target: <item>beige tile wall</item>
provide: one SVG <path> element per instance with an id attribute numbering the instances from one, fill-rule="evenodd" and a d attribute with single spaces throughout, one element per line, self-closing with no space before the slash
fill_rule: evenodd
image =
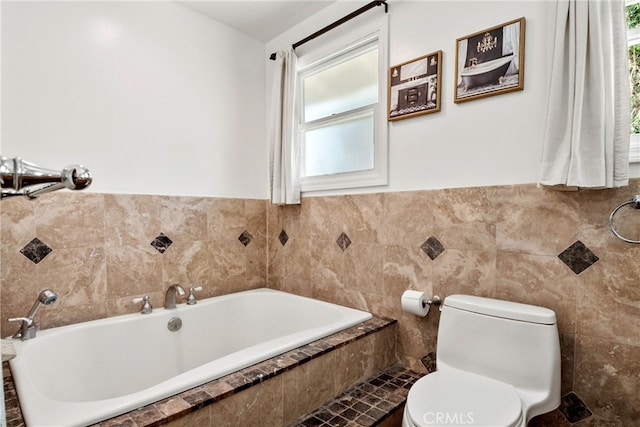
<path id="1" fill-rule="evenodd" d="M 423 369 L 419 359 L 436 347 L 438 310 L 423 319 L 400 311 L 399 299 L 404 289 L 417 289 L 444 297 L 454 293 L 468 293 L 542 305 L 554 309 L 558 315 L 563 355 L 563 392 L 574 390 L 596 414 L 588 421 L 594 425 L 628 425 L 640 418 L 640 399 L 636 391 L 640 378 L 640 247 L 616 240 L 608 228 L 608 215 L 614 207 L 640 191 L 640 181 L 634 180 L 630 187 L 617 190 L 558 192 L 526 185 L 304 198 L 301 207 L 273 207 L 263 200 L 251 200 L 58 192 L 32 202 L 11 198 L 0 203 L 1 217 L 0 315 L 4 318 L 25 314 L 40 290 L 49 286 L 61 295 L 59 301 L 41 311 L 43 328 L 136 311 L 130 299 L 148 292 L 154 305 L 161 306 L 163 290 L 171 283 L 204 287 L 203 297 L 268 285 L 277 288 L 370 311 L 398 319 L 398 359 L 413 369 Z M 557 256 L 578 239 L 598 256 L 600 261 L 576 276 Z M 53 252 L 36 266 L 18 251 L 36 236 L 53 248 Z M 640 240 L 640 213 L 631 208 L 622 210 L 620 227 Z M 432 235 L 446 248 L 436 260 L 429 259 L 419 246 Z M 149 244 L 162 231 L 175 243 L 162 255 Z M 353 243 L 343 252 L 335 241 L 343 231 Z M 237 239 L 245 228 L 255 239 L 245 248 Z M 16 326 L 2 322 L 2 336 L 12 334 Z M 284 228 L 289 238 L 283 247 L 277 237 Z"/>
<path id="2" fill-rule="evenodd" d="M 436 348 L 438 311 L 432 311 L 426 319 L 401 312 L 399 300 L 404 289 L 416 289 L 443 297 L 456 293 L 472 294 L 546 306 L 557 312 L 562 347 L 563 393 L 574 390 L 596 414 L 586 422 L 596 425 L 630 425 L 640 419 L 640 398 L 637 392 L 640 378 L 640 247 L 617 240 L 609 230 L 608 219 L 611 209 L 640 191 L 640 182 L 635 179 L 630 187 L 617 190 L 562 192 L 543 189 L 530 185 L 435 190 L 351 196 L 304 198 L 301 206 L 278 208 L 269 206 L 269 283 L 273 287 L 367 310 L 399 320 L 398 357 L 405 365 L 424 371 L 420 358 Z M 598 262 L 576 275 L 557 256 L 578 239 L 600 257 Z M 630 207 L 621 210 L 620 228 L 640 240 L 640 213 Z M 446 250 L 432 261 L 419 247 L 431 236 L 437 237 Z M 336 243 L 336 239 L 344 231 L 353 243 L 344 252 Z M 283 247 L 276 238 L 283 228 L 290 239 Z"/>
<path id="3" fill-rule="evenodd" d="M 4 321 L 8 317 L 25 315 L 41 289 L 50 288 L 59 294 L 59 301 L 40 310 L 40 320 L 43 328 L 79 322 L 136 311 L 140 306 L 131 302 L 134 297 L 149 294 L 154 307 L 162 307 L 164 290 L 172 283 L 203 288 L 202 297 L 266 286 L 266 200 L 254 200 L 128 195 L 58 192 L 30 201 L 20 198 L 4 200 L 0 206 L 2 229 L 1 238 L 0 293 L 3 337 L 13 333 L 17 326 Z M 54 250 L 37 265 L 19 252 L 35 236 Z M 162 232 L 174 242 L 164 253 L 158 252 L 150 243 Z M 246 247 L 237 239 L 245 229 L 254 237 Z"/>

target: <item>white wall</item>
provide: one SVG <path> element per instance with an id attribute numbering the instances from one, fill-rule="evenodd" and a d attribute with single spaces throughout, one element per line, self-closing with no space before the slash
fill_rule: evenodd
<path id="1" fill-rule="evenodd" d="M 397 121 L 389 124 L 390 168 L 390 185 L 385 188 L 370 189 L 365 191 L 400 191 L 404 190 L 512 184 L 537 182 L 544 130 L 550 61 L 548 50 L 551 34 L 551 24 L 555 3 L 548 1 L 414 1 L 390 0 L 389 4 L 390 36 L 390 65 L 401 63 L 437 50 L 443 50 L 442 112 Z M 455 82 L 455 39 L 520 17 L 526 17 L 524 90 L 459 104 L 453 102 Z M 267 53 L 284 48 L 359 7 L 360 2 L 340 1 L 268 43 L 266 47 Z M 377 8 L 342 26 L 358 25 L 357 20 L 375 19 L 383 15 L 382 8 Z M 331 32 L 310 43 L 319 44 L 333 36 Z M 296 50 L 300 55 L 312 48 L 306 45 Z M 267 66 L 267 82 L 271 77 L 271 67 Z"/>
<path id="2" fill-rule="evenodd" d="M 60 168 L 71 163 L 82 163 L 91 169 L 95 179 L 89 191 L 98 192 L 265 198 L 269 195 L 267 174 L 266 93 L 270 93 L 272 64 L 267 55 L 298 40 L 359 7 L 363 2 L 346 0 L 335 3 L 265 45 L 174 2 L 1 2 L 2 43 L 0 148 L 3 156 L 19 156 L 45 167 Z M 537 182 L 542 141 L 549 61 L 547 52 L 553 1 L 416 1 L 390 0 L 390 66 L 440 49 L 444 51 L 442 112 L 389 123 L 390 186 L 364 191 L 388 191 Z M 522 16 L 526 17 L 525 90 L 460 104 L 453 104 L 455 38 Z M 382 16 L 381 7 L 298 49 L 300 53 L 325 42 L 326 38 L 348 30 L 349 26 Z M 640 176 L 640 168 L 635 167 L 631 176 Z"/>
<path id="3" fill-rule="evenodd" d="M 268 194 L 265 130 L 264 44 L 173 2 L 2 2 L 2 156 L 18 156 L 42 166 L 56 169 L 72 163 L 83 163 L 94 174 L 94 183 L 88 190 L 95 192 L 266 198 Z"/>
<path id="4" fill-rule="evenodd" d="M 442 111 L 433 115 L 395 122 L 390 125 L 391 167 L 391 189 L 463 187 L 467 186 L 508 184 L 536 182 L 539 171 L 539 161 L 544 133 L 548 69 L 549 65 L 547 51 L 549 37 L 547 13 L 550 2 L 477 2 L 399 2 L 391 5 L 391 29 L 390 62 L 396 64 L 438 49 L 443 49 Z M 523 16 L 526 20 L 524 90 L 459 104 L 453 104 L 455 82 L 455 39 Z"/>

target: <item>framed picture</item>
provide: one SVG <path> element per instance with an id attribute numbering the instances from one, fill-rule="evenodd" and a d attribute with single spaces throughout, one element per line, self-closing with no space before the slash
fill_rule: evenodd
<path id="1" fill-rule="evenodd" d="M 457 39 L 456 44 L 456 88 L 453 101 L 457 103 L 524 89 L 524 49 L 525 19 L 524 17 Z"/>
<path id="2" fill-rule="evenodd" d="M 442 51 L 438 51 L 391 67 L 389 73 L 388 120 L 392 121 L 440 111 L 441 99 Z"/>

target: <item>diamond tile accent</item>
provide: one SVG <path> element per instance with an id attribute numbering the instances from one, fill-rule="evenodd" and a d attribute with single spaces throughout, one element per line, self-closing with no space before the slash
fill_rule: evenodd
<path id="1" fill-rule="evenodd" d="M 239 241 L 246 247 L 253 240 L 253 236 L 246 230 L 244 230 L 238 238 Z"/>
<path id="2" fill-rule="evenodd" d="M 587 247 L 580 241 L 578 240 L 557 256 L 575 273 L 580 274 L 600 259 Z"/>
<path id="3" fill-rule="evenodd" d="M 349 247 L 352 242 L 351 241 L 347 235 L 346 235 L 343 231 L 337 239 L 336 242 L 340 248 L 344 251 Z"/>
<path id="4" fill-rule="evenodd" d="M 431 260 L 435 260 L 438 256 L 444 252 L 445 248 L 438 239 L 433 236 L 431 236 L 421 245 L 421 249 L 428 255 Z"/>
<path id="5" fill-rule="evenodd" d="M 35 264 L 37 264 L 40 262 L 54 250 L 52 249 L 38 238 L 34 238 L 26 245 L 20 251 L 22 254 Z"/>
<path id="6" fill-rule="evenodd" d="M 592 416 L 592 413 L 582 400 L 573 392 L 571 392 L 561 398 L 561 402 L 559 408 L 560 412 L 564 415 L 568 422 L 572 424 Z"/>
<path id="7" fill-rule="evenodd" d="M 173 242 L 170 238 L 163 233 L 161 232 L 151 243 L 152 246 L 161 253 L 164 253 Z"/>
<path id="8" fill-rule="evenodd" d="M 435 352 L 430 352 L 420 359 L 422 360 L 421 361 L 427 370 L 428 374 L 436 371 L 436 356 Z"/>
<path id="9" fill-rule="evenodd" d="M 283 229 L 282 229 L 278 237 L 279 240 L 282 246 L 285 246 L 289 238 L 289 237 L 285 230 Z"/>

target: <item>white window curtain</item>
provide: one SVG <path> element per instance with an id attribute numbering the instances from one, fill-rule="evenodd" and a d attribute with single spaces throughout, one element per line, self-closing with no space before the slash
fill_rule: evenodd
<path id="1" fill-rule="evenodd" d="M 299 156 L 294 141 L 295 133 L 295 114 L 296 66 L 297 58 L 294 51 L 291 49 L 285 52 L 281 51 L 276 53 L 272 90 L 270 128 L 271 149 L 270 156 L 270 168 L 271 200 L 274 205 L 300 204 L 300 189 Z"/>
<path id="2" fill-rule="evenodd" d="M 467 66 L 467 62 L 466 55 L 468 43 L 468 39 L 464 39 L 458 42 L 458 49 L 457 53 L 458 57 L 457 65 L 458 70 L 457 74 L 458 78 L 456 85 L 459 86 L 462 84 L 462 77 L 461 77 L 463 69 Z"/>
<path id="3" fill-rule="evenodd" d="M 610 188 L 628 185 L 630 117 L 630 90 L 626 33 L 625 0 L 557 0 L 556 21 L 552 61 L 552 70 L 547 112 L 547 126 L 545 135 L 540 183 L 547 186 L 596 188 Z"/>
<path id="4" fill-rule="evenodd" d="M 502 55 L 505 56 L 512 54 L 514 55 L 514 60 L 512 60 L 506 74 L 509 75 L 518 73 L 519 62 L 516 58 L 520 57 L 519 56 L 520 22 L 503 27 L 503 48 Z"/>

